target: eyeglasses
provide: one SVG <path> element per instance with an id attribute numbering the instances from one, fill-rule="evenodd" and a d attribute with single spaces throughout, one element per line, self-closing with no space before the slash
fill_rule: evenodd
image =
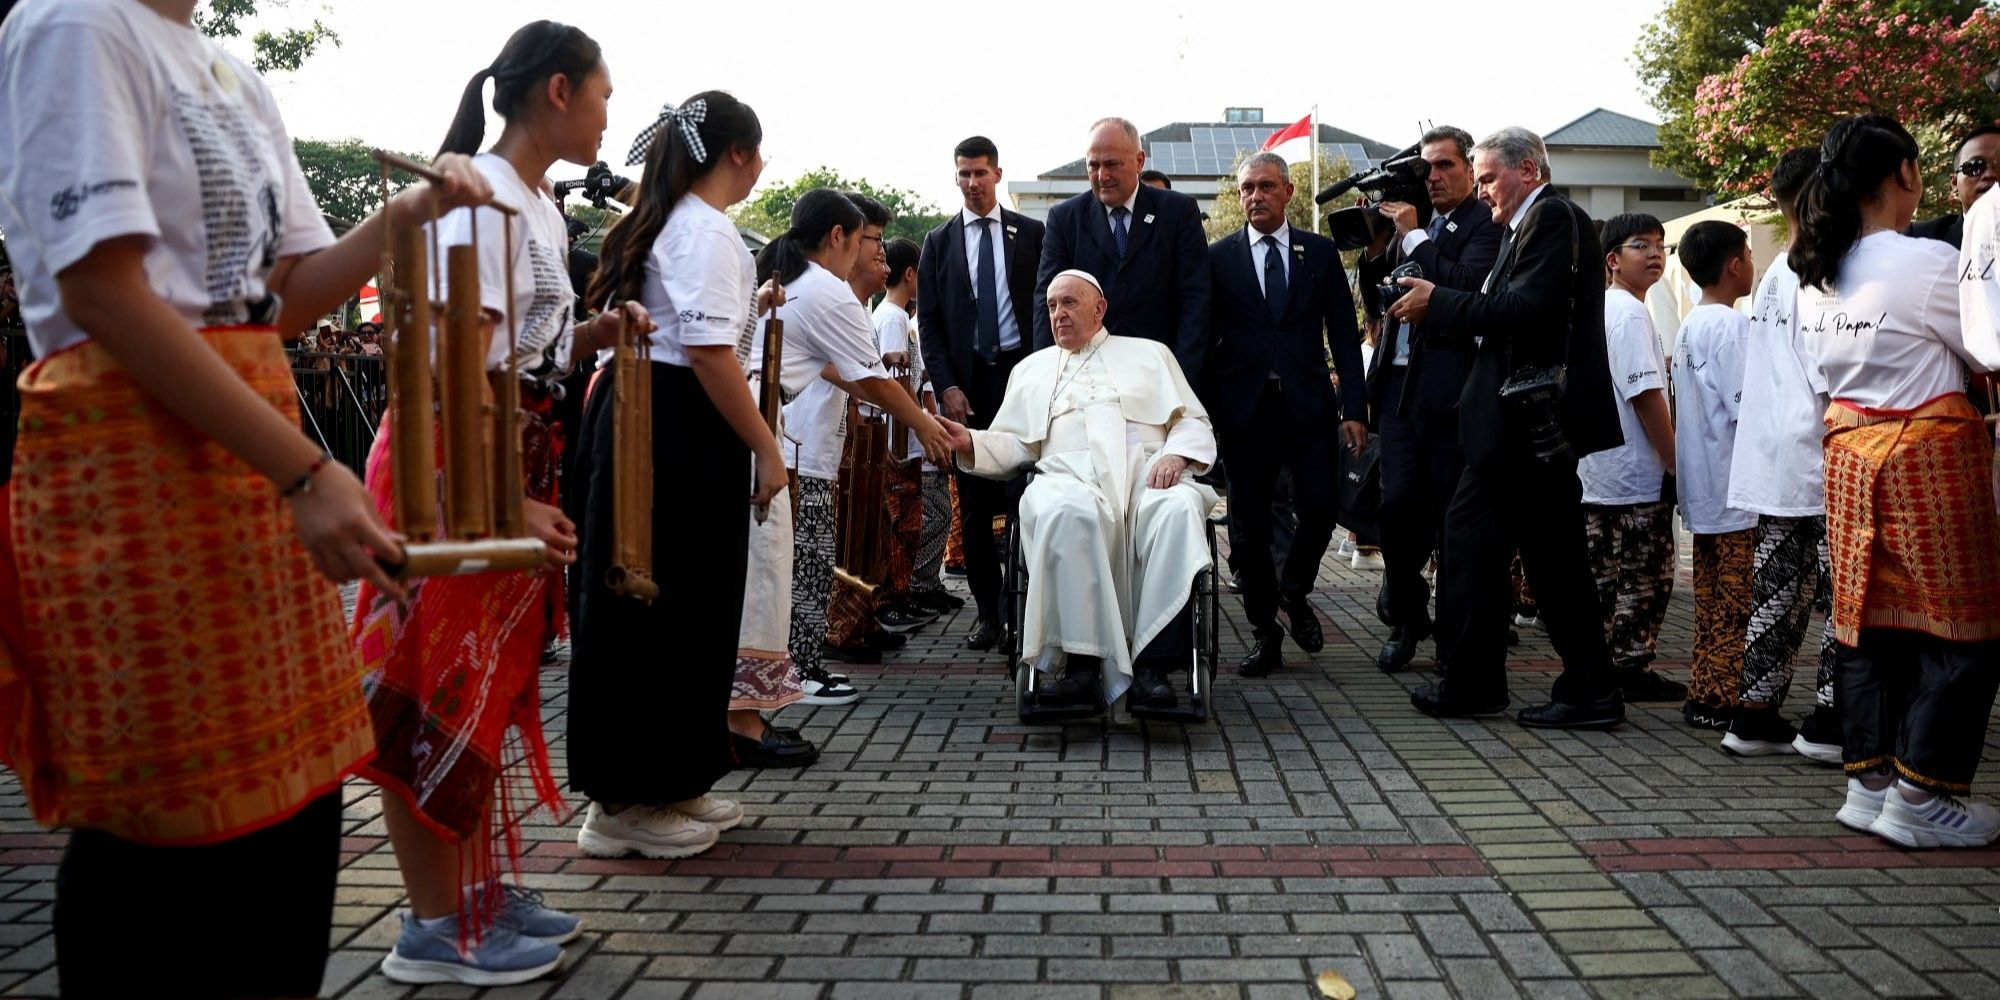
<path id="1" fill-rule="evenodd" d="M 1642 241 L 1634 241 L 1627 243 L 1616 245 L 1611 250 L 1630 250 L 1645 255 L 1649 255 L 1655 252 L 1665 255 L 1673 251 L 1674 245 L 1663 243 L 1658 244 Z"/>
<path id="2" fill-rule="evenodd" d="M 885 242 L 883 236 L 877 235 L 870 235 L 864 234 L 860 237 L 864 240 L 871 240 L 879 244 L 883 244 Z"/>
<path id="3" fill-rule="evenodd" d="M 1958 173 L 1969 178 L 1983 176 L 1994 164 L 1983 157 L 1974 157 L 1960 164 L 1957 168 Z"/>

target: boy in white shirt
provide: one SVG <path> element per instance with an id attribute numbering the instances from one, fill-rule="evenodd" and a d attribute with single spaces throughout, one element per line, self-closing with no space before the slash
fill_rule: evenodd
<path id="1" fill-rule="evenodd" d="M 1665 263 L 1664 229 L 1654 216 L 1632 212 L 1607 220 L 1601 233 L 1610 285 L 1605 296 L 1605 332 L 1624 445 L 1584 457 L 1579 463 L 1589 554 L 1596 579 L 1612 664 L 1620 676 L 1646 679 L 1645 689 L 1660 700 L 1681 700 L 1686 689 L 1649 671 L 1671 593 L 1676 560 L 1671 494 L 1664 491 L 1675 462 L 1675 439 L 1666 399 L 1666 362 L 1644 301 L 1648 289 L 1659 279 Z"/>
<path id="2" fill-rule="evenodd" d="M 1728 728 L 1737 705 L 1745 636 L 1751 609 L 1751 584 L 1756 514 L 1728 506 L 1728 488 L 1744 380 L 1744 355 L 1750 320 L 1733 305 L 1752 290 L 1755 267 L 1744 230 L 1728 222 L 1712 221 L 1694 224 L 1681 238 L 1677 256 L 1703 292 L 1699 303 L 1684 317 L 1676 339 L 1674 380 L 1677 415 L 1677 486 L 1683 521 L 1693 536 L 1696 626 L 1685 718 L 1689 725 L 1713 730 Z"/>
<path id="3" fill-rule="evenodd" d="M 1836 655 L 1824 497 L 1823 442 L 1829 398 L 1824 376 L 1806 349 L 1798 321 L 1799 282 L 1783 254 L 1769 266 L 1755 297 L 1745 356 L 1745 385 L 1730 476 L 1728 506 L 1758 514 L 1752 573 L 1753 605 L 1745 637 L 1739 708 L 1722 743 L 1727 752 L 1748 756 L 1794 751 L 1822 763 L 1842 763 L 1843 726 L 1836 700 Z M 1810 614 L 1816 608 L 1827 615 L 1821 637 L 1814 708 L 1795 732 L 1779 715 L 1793 680 L 1792 662 L 1806 636 Z M 1785 153 L 1773 171 L 1769 194 L 1784 215 L 1787 232 L 1798 233 L 1796 197 L 1821 160 L 1818 147 L 1804 147 Z"/>
<path id="4" fill-rule="evenodd" d="M 935 533 L 935 551 L 942 557 L 942 531 L 948 524 L 948 497 L 938 471 L 925 472 L 921 445 L 912 437 L 901 451 L 897 450 L 893 422 L 889 445 L 892 464 L 884 495 L 890 529 L 890 564 L 888 585 L 878 592 L 878 621 L 890 631 L 901 632 L 921 627 L 953 608 L 944 604 L 941 582 L 930 578 L 937 591 L 918 593 L 916 573 L 926 533 Z M 922 404 L 923 364 L 911 331 L 910 314 L 917 287 L 917 267 L 922 248 L 913 241 L 901 237 L 888 240 L 884 247 L 887 282 L 872 319 L 883 361 L 900 383 L 918 388 L 918 401 Z M 927 477 L 938 478 L 937 487 L 945 505 L 945 522 L 941 524 L 925 510 L 935 502 L 926 498 Z"/>

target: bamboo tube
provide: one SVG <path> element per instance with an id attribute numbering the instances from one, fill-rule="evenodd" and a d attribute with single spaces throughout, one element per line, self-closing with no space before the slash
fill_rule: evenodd
<path id="1" fill-rule="evenodd" d="M 393 327 L 389 348 L 393 476 L 397 530 L 413 542 L 427 542 L 437 535 L 436 439 L 432 377 L 432 315 L 429 298 L 423 230 L 406 226 L 393 233 L 395 259 L 383 268 L 391 280 L 380 292 L 390 297 L 383 312 Z"/>
<path id="2" fill-rule="evenodd" d="M 548 561 L 548 549 L 539 539 L 517 539 L 492 539 L 468 542 L 447 541 L 405 546 L 401 562 L 387 566 L 398 580 L 474 573 L 538 569 Z"/>
<path id="3" fill-rule="evenodd" d="M 485 412 L 488 387 L 485 377 L 486 332 L 481 313 L 477 250 L 475 244 L 451 245 L 446 251 L 448 287 L 439 353 L 445 456 L 445 515 L 448 536 L 454 539 L 481 539 L 493 533 L 486 459 L 489 433 Z"/>

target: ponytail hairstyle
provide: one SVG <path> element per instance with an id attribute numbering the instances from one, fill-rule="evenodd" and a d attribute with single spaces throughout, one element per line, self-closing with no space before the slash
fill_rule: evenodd
<path id="1" fill-rule="evenodd" d="M 585 301 L 597 305 L 640 298 L 647 259 L 670 214 L 696 183 L 734 150 L 756 150 L 762 142 L 761 124 L 751 107 L 722 91 L 706 91 L 689 98 L 677 109 L 669 105 L 633 152 L 643 159 L 645 170 L 635 205 L 607 233 L 599 250 L 599 261 L 585 291 Z M 699 121 L 675 119 L 677 110 L 691 110 L 698 106 L 704 110 Z M 695 130 L 701 149 L 696 150 L 685 132 L 689 127 Z"/>
<path id="2" fill-rule="evenodd" d="M 848 197 L 830 189 L 821 188 L 808 191 L 795 203 L 791 215 L 791 228 L 763 248 L 757 259 L 757 280 L 760 285 L 775 276 L 781 285 L 789 284 L 806 271 L 809 263 L 808 255 L 822 245 L 836 226 L 851 234 L 857 233 L 864 224 L 863 212 Z"/>
<path id="3" fill-rule="evenodd" d="M 483 143 L 485 116 L 481 101 L 486 80 L 494 80 L 493 110 L 510 123 L 525 111 L 526 101 L 549 78 L 560 73 L 577 84 L 601 63 L 601 46 L 580 29 L 543 19 L 520 28 L 509 39 L 493 63 L 472 77 L 465 89 L 453 121 L 438 153 L 477 154 Z"/>
<path id="4" fill-rule="evenodd" d="M 1860 115 L 1841 120 L 1828 131 L 1819 152 L 1819 162 L 1797 194 L 1799 231 L 1787 258 L 1802 286 L 1829 289 L 1839 277 L 1842 262 L 1860 236 L 1862 225 L 1862 204 L 1879 190 L 1884 181 L 1897 176 L 1904 163 L 1918 159 L 1919 145 L 1895 119 L 1879 115 Z"/>

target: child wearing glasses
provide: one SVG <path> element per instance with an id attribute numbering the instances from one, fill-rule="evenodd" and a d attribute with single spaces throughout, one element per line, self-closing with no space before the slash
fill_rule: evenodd
<path id="1" fill-rule="evenodd" d="M 1624 445 L 1587 456 L 1579 461 L 1590 559 L 1595 576 L 1614 670 L 1646 671 L 1655 656 L 1657 636 L 1671 596 L 1676 555 L 1671 515 L 1675 441 L 1666 399 L 1667 365 L 1644 298 L 1663 272 L 1666 256 L 1663 225 L 1652 215 L 1636 213 L 1618 215 L 1605 223 L 1602 234 L 1609 285 L 1605 297 L 1605 336 Z"/>

